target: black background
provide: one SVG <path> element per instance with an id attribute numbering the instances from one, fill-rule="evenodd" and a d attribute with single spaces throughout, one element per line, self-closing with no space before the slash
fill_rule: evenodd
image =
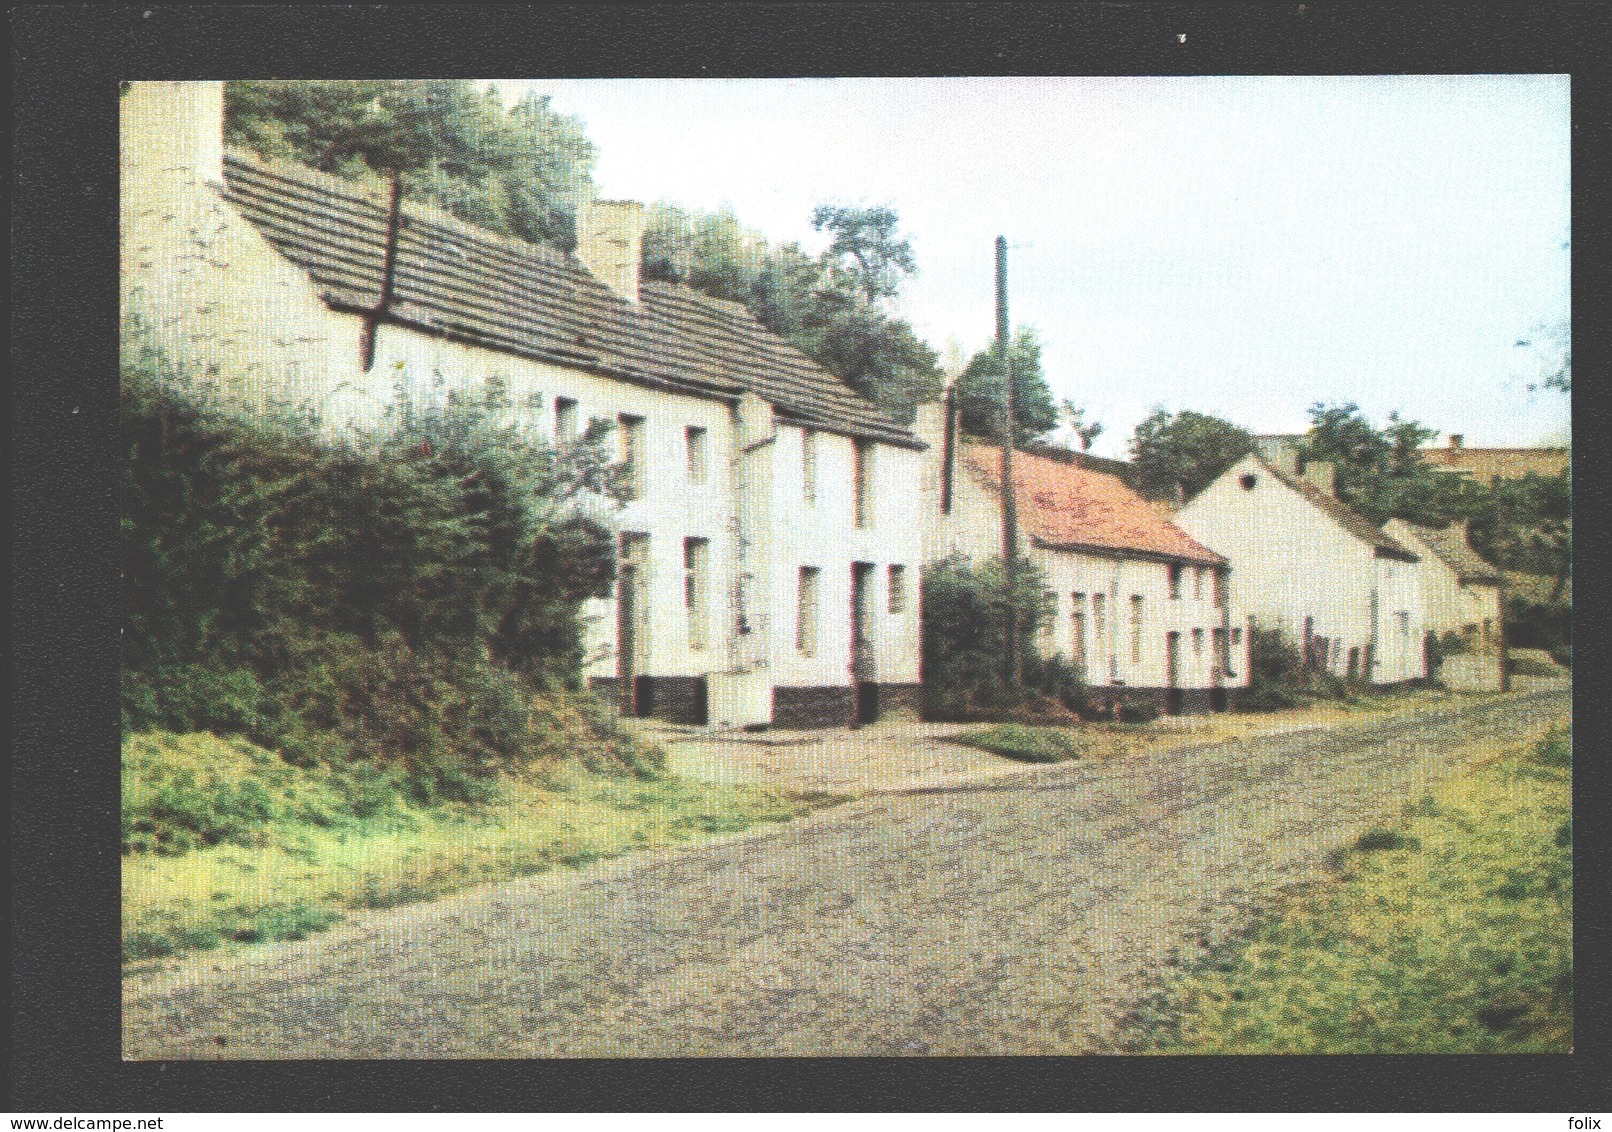
<path id="1" fill-rule="evenodd" d="M 1602 593 L 1605 402 L 1606 289 L 1609 8 L 1605 5 L 1288 5 L 678 5 L 553 7 L 13 7 L 13 472 L 12 1111 L 915 1111 L 1604 1111 L 1608 1109 L 1606 827 L 1606 715 L 1595 690 L 1606 674 Z M 1491 73 L 1572 74 L 1574 303 L 1580 388 L 1575 394 L 1578 619 L 1577 656 L 1577 852 L 1578 1053 L 1554 1057 L 1072 1058 L 315 1063 L 125 1063 L 120 1060 L 116 498 L 117 82 L 132 79 L 644 76 Z"/>

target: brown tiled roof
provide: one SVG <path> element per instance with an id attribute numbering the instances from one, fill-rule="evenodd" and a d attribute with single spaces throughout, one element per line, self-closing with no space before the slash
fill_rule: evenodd
<path id="1" fill-rule="evenodd" d="M 1226 560 L 1191 537 L 1121 481 L 1118 477 L 1065 461 L 1016 451 L 1012 463 L 1018 519 L 1032 539 L 1048 548 L 1128 553 L 1212 565 L 1224 565 Z M 1001 449 L 988 446 L 967 444 L 961 453 L 964 464 L 992 490 L 1001 489 Z"/>
<path id="2" fill-rule="evenodd" d="M 636 307 L 601 284 L 573 256 L 474 228 L 432 209 L 404 203 L 389 321 L 492 349 L 649 385 L 731 400 L 747 390 L 773 404 L 783 418 L 831 431 L 921 448 L 912 434 L 765 327 L 744 306 L 713 299 L 681 285 L 644 280 Z M 380 299 L 389 206 L 382 197 L 351 183 L 295 165 L 268 164 L 234 150 L 225 157 L 225 197 L 280 253 L 309 274 L 331 307 L 349 311 L 370 310 Z"/>
<path id="3" fill-rule="evenodd" d="M 1260 464 L 1271 474 L 1319 508 L 1350 534 L 1371 546 L 1376 554 L 1412 562 L 1419 561 L 1419 556 L 1399 543 L 1339 499 L 1301 478 L 1288 475 L 1261 459 Z"/>
<path id="4" fill-rule="evenodd" d="M 1500 571 L 1476 553 L 1468 543 L 1464 527 L 1456 525 L 1441 529 L 1424 527 L 1406 522 L 1415 537 L 1423 543 L 1456 574 L 1460 582 L 1477 582 L 1499 584 L 1503 581 Z"/>

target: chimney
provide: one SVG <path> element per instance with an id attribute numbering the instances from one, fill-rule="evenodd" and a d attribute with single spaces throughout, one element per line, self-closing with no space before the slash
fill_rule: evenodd
<path id="1" fill-rule="evenodd" d="M 594 200 L 584 202 L 578 210 L 576 255 L 591 274 L 621 297 L 636 305 L 639 299 L 639 284 L 643 235 L 646 223 L 644 206 L 639 202 Z"/>
<path id="2" fill-rule="evenodd" d="M 1451 434 L 1449 437 L 1449 447 L 1452 449 L 1461 449 L 1463 446 L 1463 434 Z"/>
<path id="3" fill-rule="evenodd" d="M 1305 466 L 1303 475 L 1305 480 L 1329 496 L 1336 495 L 1336 465 L 1329 461 L 1310 461 Z"/>
<path id="4" fill-rule="evenodd" d="M 1463 544 L 1470 545 L 1469 538 L 1468 520 L 1463 519 L 1452 522 L 1451 528 L 1458 536 Z"/>
<path id="5" fill-rule="evenodd" d="M 1298 453 L 1296 447 L 1290 443 L 1284 441 L 1271 446 L 1267 460 L 1273 467 L 1291 477 L 1297 477 L 1299 473 L 1298 466 Z"/>
<path id="6" fill-rule="evenodd" d="M 144 81 L 132 82 L 120 101 L 120 142 L 124 162 L 142 168 L 147 174 L 178 173 L 220 186 L 223 182 L 223 83 L 219 81 Z"/>

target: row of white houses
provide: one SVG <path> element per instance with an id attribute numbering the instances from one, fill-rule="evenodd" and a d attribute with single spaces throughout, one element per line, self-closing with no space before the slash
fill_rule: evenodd
<path id="1" fill-rule="evenodd" d="M 758 323 L 745 308 L 639 275 L 644 210 L 631 202 L 595 202 L 582 213 L 574 256 L 490 234 L 434 211 L 306 169 L 224 150 L 221 83 L 132 83 L 122 102 L 122 304 L 179 367 L 251 409 L 281 404 L 312 412 L 333 437 L 384 428 L 398 398 L 501 385 L 521 426 L 565 444 L 597 419 L 610 423 L 632 492 L 611 519 L 620 533 L 617 592 L 586 609 L 589 683 L 618 697 L 624 711 L 689 723 L 799 727 L 841 724 L 915 702 L 920 684 L 920 576 L 926 562 L 999 554 L 1000 452 L 962 443 L 941 405 L 924 406 L 913 429 L 903 428 Z M 1327 669 L 1384 684 L 1421 677 L 1428 608 L 1468 610 L 1459 594 L 1486 583 L 1467 568 L 1449 601 L 1423 599 L 1438 550 L 1374 529 L 1317 485 L 1250 457 L 1172 517 L 1081 457 L 1017 454 L 1014 474 L 1025 552 L 1044 569 L 1058 613 L 1041 646 L 1081 665 L 1098 699 L 1146 698 L 1173 712 L 1226 708 L 1247 681 L 1250 624 L 1284 624 Z"/>

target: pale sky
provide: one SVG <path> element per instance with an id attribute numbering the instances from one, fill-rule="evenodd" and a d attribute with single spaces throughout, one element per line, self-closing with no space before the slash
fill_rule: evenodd
<path id="1" fill-rule="evenodd" d="M 1092 451 L 1120 456 L 1135 424 L 1155 405 L 1217 414 L 1257 432 L 1303 431 L 1312 401 L 1356 401 L 1379 425 L 1392 409 L 1477 445 L 1533 444 L 1568 432 L 1567 397 L 1526 388 L 1540 371 L 1540 354 L 1514 344 L 1569 316 L 1570 206 L 1569 79 L 1565 76 L 1341 77 L 1337 78 L 1076 78 L 500 80 L 507 102 L 526 88 L 551 95 L 554 110 L 580 118 L 599 153 L 595 179 L 603 196 L 732 211 L 775 243 L 794 240 L 813 253 L 827 244 L 808 219 L 818 203 L 894 205 L 921 272 L 904 287 L 897 310 L 943 357 L 952 338 L 970 355 L 993 335 L 993 246 L 998 233 L 1008 238 L 1011 321 L 1038 329 L 1054 396 L 1072 398 L 1107 427 Z"/>

